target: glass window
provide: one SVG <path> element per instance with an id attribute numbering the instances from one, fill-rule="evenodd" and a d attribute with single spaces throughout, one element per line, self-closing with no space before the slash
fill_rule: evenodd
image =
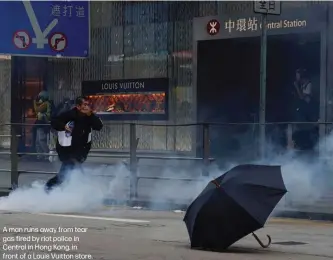
<path id="1" fill-rule="evenodd" d="M 138 24 L 157 23 L 164 22 L 168 21 L 169 13 L 169 2 L 144 2 L 142 3 L 125 3 L 125 24 L 129 25 L 132 24 Z"/>

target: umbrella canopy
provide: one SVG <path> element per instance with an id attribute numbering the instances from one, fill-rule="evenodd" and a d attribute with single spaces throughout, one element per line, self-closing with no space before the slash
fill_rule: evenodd
<path id="1" fill-rule="evenodd" d="M 219 250 L 225 249 L 243 237 L 263 227 L 269 216 L 277 204 L 287 191 L 282 176 L 280 166 L 248 165 L 240 165 L 233 168 L 221 176 L 210 182 L 206 187 L 187 209 L 184 219 L 191 241 L 191 247 Z"/>

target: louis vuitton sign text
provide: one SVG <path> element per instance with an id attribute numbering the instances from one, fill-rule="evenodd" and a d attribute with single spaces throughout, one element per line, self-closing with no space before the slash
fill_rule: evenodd
<path id="1" fill-rule="evenodd" d="M 169 84 L 167 78 L 148 78 L 144 79 L 139 79 L 109 80 L 87 81 L 82 81 L 82 94 L 85 95 L 108 94 L 111 93 L 127 93 L 152 92 L 167 92 Z"/>
<path id="2" fill-rule="evenodd" d="M 145 87 L 145 83 L 143 82 L 138 81 L 135 81 L 131 82 L 103 82 L 101 85 L 101 90 L 135 90 L 144 89 Z"/>

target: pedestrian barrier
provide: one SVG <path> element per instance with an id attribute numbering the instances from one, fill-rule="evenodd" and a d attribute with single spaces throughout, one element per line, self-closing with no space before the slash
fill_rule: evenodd
<path id="1" fill-rule="evenodd" d="M 209 176 L 208 170 L 209 166 L 215 159 L 210 157 L 211 147 L 211 135 L 210 130 L 215 127 L 231 127 L 235 126 L 240 127 L 244 126 L 252 128 L 251 129 L 250 139 L 257 140 L 265 140 L 256 135 L 260 132 L 256 130 L 261 124 L 251 122 L 253 123 L 204 123 L 182 124 L 173 125 L 155 124 L 153 126 L 168 126 L 172 127 L 201 126 L 203 130 L 199 139 L 201 143 L 200 146 L 202 153 L 202 157 L 180 156 L 163 156 L 138 154 L 138 145 L 140 140 L 137 136 L 136 130 L 136 126 L 141 125 L 145 126 L 150 124 L 136 124 L 132 123 L 124 124 L 122 125 L 129 125 L 129 152 L 124 154 L 97 154 L 91 153 L 88 157 L 99 157 L 117 159 L 129 159 L 127 166 L 130 172 L 130 199 L 137 199 L 138 181 L 141 179 L 185 181 L 198 181 L 198 179 L 184 178 L 144 176 L 138 176 L 138 163 L 141 159 L 164 160 L 193 161 L 202 162 L 202 176 Z M 0 152 L 0 155 L 10 155 L 10 169 L 0 169 L 0 172 L 11 172 L 11 189 L 15 189 L 18 185 L 18 179 L 20 174 L 56 174 L 56 172 L 25 170 L 19 170 L 18 165 L 20 156 L 27 156 L 25 155 L 35 156 L 39 155 L 44 156 L 57 156 L 57 154 L 24 152 L 19 152 L 18 149 L 19 140 L 21 136 L 16 133 L 18 133 L 16 127 L 20 127 L 30 125 L 26 124 L 10 123 L 12 124 L 2 124 L 1 126 L 10 126 L 11 130 L 11 135 L 0 135 L 0 137 L 6 137 L 10 138 L 10 152 L 4 151 Z M 327 125 L 331 125 L 331 122 L 279 122 L 269 123 L 264 123 L 265 127 L 283 125 L 287 126 L 286 132 L 288 143 L 288 148 L 294 148 L 288 142 L 292 142 L 293 125 L 314 125 L 319 126 L 319 131 L 322 135 L 322 137 L 326 136 Z M 257 143 L 258 146 L 265 146 L 265 143 Z M 256 149 L 252 150 L 262 151 L 262 149 Z M 262 153 L 260 156 L 264 156 Z"/>
<path id="2" fill-rule="evenodd" d="M 193 179 L 161 178 L 156 177 L 138 176 L 137 172 L 138 170 L 138 163 L 140 159 L 152 159 L 171 160 L 194 161 L 202 161 L 204 166 L 203 169 L 203 175 L 208 175 L 207 167 L 214 159 L 209 157 L 209 147 L 204 147 L 209 145 L 208 125 L 204 127 L 204 134 L 203 138 L 204 142 L 203 146 L 204 148 L 204 155 L 202 158 L 198 157 L 180 156 L 163 156 L 141 155 L 136 154 L 139 140 L 136 136 L 136 125 L 132 123 L 130 125 L 130 146 L 129 153 L 124 155 L 110 154 L 104 154 L 102 155 L 90 153 L 89 157 L 98 157 L 118 159 L 129 159 L 128 167 L 130 172 L 130 198 L 133 199 L 137 198 L 137 188 L 139 179 L 149 179 L 172 180 L 180 180 L 193 181 Z M 10 152 L 0 152 L 0 155 L 10 155 L 10 169 L 0 169 L 0 172 L 11 172 L 11 189 L 18 187 L 18 179 L 20 174 L 56 174 L 56 172 L 25 170 L 18 170 L 19 157 L 24 155 L 37 156 L 37 155 L 44 156 L 57 156 L 57 154 L 42 153 L 22 152 L 18 152 L 18 139 L 22 136 L 14 134 L 10 135 L 0 135 L 0 137 L 10 137 Z M 5 124 L 9 125 L 13 128 L 17 125 L 22 126 L 22 124 Z"/>

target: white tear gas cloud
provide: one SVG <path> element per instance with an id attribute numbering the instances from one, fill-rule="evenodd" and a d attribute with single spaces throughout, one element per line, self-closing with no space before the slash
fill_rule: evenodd
<path id="1" fill-rule="evenodd" d="M 23 186 L 10 193 L 9 197 L 4 197 L 0 198 L 0 210 L 10 211 L 31 212 L 35 213 L 42 212 L 55 213 L 82 212 L 93 211 L 102 207 L 105 197 L 114 197 L 120 200 L 125 196 L 124 191 L 126 189 L 128 178 L 126 178 L 127 171 L 124 166 L 115 166 L 113 167 L 106 167 L 100 168 L 94 171 L 90 171 L 86 170 L 83 175 L 79 170 L 72 171 L 68 179 L 60 186 L 55 188 L 51 192 L 47 194 L 44 189 L 45 182 L 37 181 L 33 182 L 31 186 Z M 116 177 L 111 178 L 112 174 Z"/>
<path id="2" fill-rule="evenodd" d="M 267 144 L 268 153 L 266 159 L 262 160 L 253 160 L 249 154 L 253 154 L 253 147 L 247 147 L 245 151 L 241 150 L 228 159 L 228 163 L 219 168 L 216 166 L 210 168 L 210 177 L 200 177 L 201 173 L 200 167 L 190 166 L 185 168 L 182 162 L 172 162 L 172 167 L 166 166 L 164 171 L 159 174 L 160 177 L 167 177 L 182 178 L 186 179 L 190 178 L 198 180 L 193 182 L 185 181 L 151 181 L 151 183 L 145 191 L 145 196 L 152 201 L 151 208 L 158 207 L 153 201 L 169 203 L 189 201 L 195 198 L 207 184 L 211 180 L 237 165 L 247 163 L 273 165 L 281 165 L 281 169 L 285 184 L 288 192 L 285 198 L 281 200 L 280 205 L 288 203 L 286 206 L 298 209 L 303 206 L 314 206 L 323 196 L 327 194 L 329 175 L 333 168 L 333 163 L 329 164 L 330 160 L 326 160 L 333 152 L 333 135 L 326 137 L 325 144 L 326 150 L 321 152 L 321 157 L 314 155 L 316 152 L 306 155 L 300 155 L 300 152 L 288 151 L 279 149 L 272 144 Z M 151 171 L 152 167 L 147 168 L 140 172 L 143 174 Z M 321 147 L 325 146 L 321 143 L 316 146 Z"/>
<path id="3" fill-rule="evenodd" d="M 74 171 L 68 181 L 62 186 L 48 194 L 44 193 L 44 182 L 35 182 L 29 187 L 22 187 L 11 193 L 8 197 L 0 198 L 0 210 L 34 212 L 72 213 L 92 211 L 102 207 L 104 199 L 109 198 L 123 202 L 129 198 L 129 171 L 124 165 L 101 167 L 93 171 L 88 171 L 83 175 L 79 172 Z M 186 163 L 182 161 L 162 162 L 151 160 L 154 165 L 140 166 L 138 175 L 143 176 L 180 178 L 184 181 L 168 180 L 156 180 L 140 179 L 138 186 L 139 198 L 151 201 L 150 207 L 155 210 L 158 206 L 155 202 L 161 203 L 168 209 L 168 204 L 187 203 L 197 196 L 211 179 L 218 176 L 239 163 L 236 158 L 222 168 L 215 166 L 210 167 L 210 177 L 201 177 L 201 167 L 192 163 Z M 255 163 L 275 165 L 281 165 L 284 179 L 288 191 L 287 198 L 293 201 L 293 205 L 310 204 L 315 204 L 325 192 L 327 180 L 326 172 L 331 172 L 333 166 L 320 160 L 308 157 L 301 158 L 290 152 L 277 155 L 273 151 L 265 161 L 246 161 L 241 163 Z M 326 139 L 327 154 L 333 154 L 333 135 Z M 187 179 L 196 179 L 191 182 Z M 99 176 L 102 174 L 107 176 Z"/>
<path id="4" fill-rule="evenodd" d="M 316 206 L 316 203 L 320 201 L 324 196 L 326 196 L 329 189 L 328 180 L 329 182 L 329 175 L 333 168 L 332 169 L 333 164 L 329 166 L 329 160 L 327 160 L 332 153 L 333 145 L 333 135 L 329 135 L 323 142 L 318 143 L 312 152 L 308 153 L 296 152 L 291 150 L 283 153 L 278 154 L 271 152 L 267 158 L 261 162 L 264 164 L 273 165 L 281 165 L 281 169 L 284 181 L 288 192 L 285 197 L 281 202 L 281 204 L 286 203 L 288 207 L 292 207 L 296 209 L 299 209 L 304 206 Z"/>

